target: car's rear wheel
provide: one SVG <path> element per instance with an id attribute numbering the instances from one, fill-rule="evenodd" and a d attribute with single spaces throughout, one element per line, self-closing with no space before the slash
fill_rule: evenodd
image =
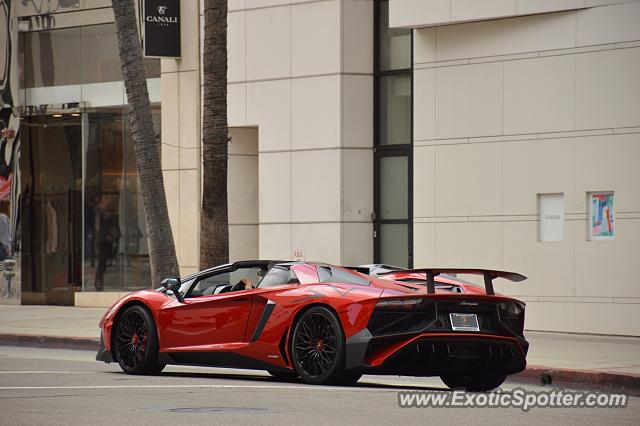
<path id="1" fill-rule="evenodd" d="M 506 380 L 506 375 L 502 374 L 490 374 L 486 373 L 484 374 L 462 375 L 447 375 L 441 376 L 441 380 L 451 389 L 460 389 L 472 392 L 483 392 L 490 391 L 499 387 Z"/>
<path id="2" fill-rule="evenodd" d="M 138 305 L 134 305 L 126 309 L 118 319 L 115 325 L 113 340 L 116 358 L 122 370 L 129 374 L 156 374 L 164 369 L 165 364 L 158 362 L 159 345 L 155 323 L 151 314 L 148 310 Z"/>
<path id="3" fill-rule="evenodd" d="M 339 384 L 345 377 L 344 363 L 345 359 L 345 342 L 344 333 L 340 324 L 334 313 L 325 307 L 317 306 L 304 312 L 294 326 L 291 344 L 291 350 L 294 369 L 306 383 L 315 384 Z"/>

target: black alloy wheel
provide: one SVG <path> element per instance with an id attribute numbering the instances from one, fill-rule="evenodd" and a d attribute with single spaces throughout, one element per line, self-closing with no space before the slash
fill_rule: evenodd
<path id="1" fill-rule="evenodd" d="M 354 383 L 354 376 L 344 370 L 345 356 L 345 338 L 341 325 L 333 312 L 323 306 L 315 306 L 304 312 L 294 326 L 291 348 L 294 369 L 305 382 L 312 384 L 343 384 L 347 382 Z M 347 376 L 351 380 L 346 380 Z"/>
<path id="2" fill-rule="evenodd" d="M 159 346 L 155 324 L 152 316 L 147 309 L 136 305 L 128 308 L 117 320 L 114 331 L 114 346 L 116 358 L 122 370 L 129 374 L 150 374 L 159 373 L 166 365 L 157 362 Z"/>

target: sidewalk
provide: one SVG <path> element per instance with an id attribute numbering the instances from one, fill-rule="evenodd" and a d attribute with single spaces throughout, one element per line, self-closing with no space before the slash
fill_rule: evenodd
<path id="1" fill-rule="evenodd" d="M 517 375 L 524 379 L 548 382 L 568 382 L 589 384 L 599 386 L 640 390 L 640 338 L 539 332 L 530 331 L 524 334 L 530 344 L 527 370 Z M 99 341 L 98 322 L 107 309 L 101 308 L 86 308 L 51 306 L 22 306 L 0 305 L 0 344 L 28 345 L 32 346 L 63 347 L 74 349 L 97 349 Z"/>

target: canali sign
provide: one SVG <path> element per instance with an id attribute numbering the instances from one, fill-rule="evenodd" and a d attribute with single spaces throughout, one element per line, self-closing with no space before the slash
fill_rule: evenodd
<path id="1" fill-rule="evenodd" d="M 143 36 L 144 46 L 144 55 L 148 57 L 181 57 L 180 44 L 180 0 L 144 0 L 143 17 L 143 22 L 144 32 Z"/>

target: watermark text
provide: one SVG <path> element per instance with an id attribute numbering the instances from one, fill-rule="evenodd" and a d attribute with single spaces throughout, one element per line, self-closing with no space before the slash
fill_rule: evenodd
<path id="1" fill-rule="evenodd" d="M 467 407 L 484 408 L 488 407 L 511 408 L 518 408 L 526 412 L 533 408 L 625 408 L 628 401 L 628 395 L 585 391 L 555 389 L 539 391 L 527 390 L 523 388 L 515 388 L 509 391 L 498 390 L 488 393 L 478 393 L 456 390 L 451 392 L 433 391 L 410 391 L 398 393 L 398 405 L 402 408 L 418 407 L 429 408 L 455 407 L 460 408 Z"/>

